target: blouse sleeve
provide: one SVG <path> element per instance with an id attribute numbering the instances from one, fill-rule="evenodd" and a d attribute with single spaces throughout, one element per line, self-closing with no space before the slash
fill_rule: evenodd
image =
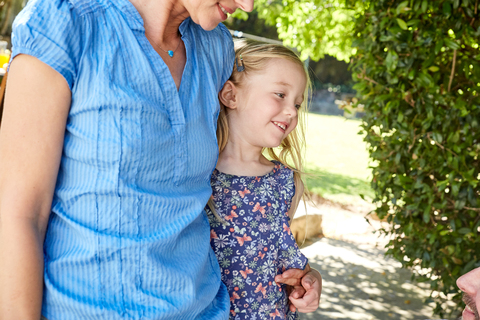
<path id="1" fill-rule="evenodd" d="M 72 89 L 77 71 L 77 67 L 78 57 L 80 56 L 81 30 L 77 25 L 78 19 L 75 15 L 70 3 L 64 0 L 31 0 L 16 18 L 13 25 L 12 40 L 12 59 L 20 54 L 27 54 L 35 57 L 51 67 L 62 75 L 66 80 L 71 90 Z"/>
<path id="2" fill-rule="evenodd" d="M 223 62 L 223 68 L 221 80 L 220 89 L 222 88 L 225 83 L 230 77 L 233 71 L 233 67 L 235 55 L 233 40 L 231 35 L 228 29 L 222 24 L 220 26 L 222 31 L 222 35 L 224 39 L 223 41 L 225 50 L 223 57 L 224 57 Z"/>

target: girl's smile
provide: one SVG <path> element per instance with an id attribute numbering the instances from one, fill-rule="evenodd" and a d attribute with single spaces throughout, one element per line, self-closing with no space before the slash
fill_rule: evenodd
<path id="1" fill-rule="evenodd" d="M 273 125 L 274 124 L 284 132 L 285 132 L 288 127 L 288 124 L 284 122 L 282 122 L 272 121 Z"/>

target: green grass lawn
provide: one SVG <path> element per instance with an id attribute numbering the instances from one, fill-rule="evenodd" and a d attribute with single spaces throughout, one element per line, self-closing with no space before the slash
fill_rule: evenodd
<path id="1" fill-rule="evenodd" d="M 310 113 L 307 117 L 307 128 L 306 137 L 307 141 L 306 160 L 306 172 L 311 174 L 306 177 L 307 185 L 311 192 L 319 194 L 327 199 L 344 204 L 353 204 L 361 200 L 359 194 L 363 194 L 368 198 L 373 198 L 373 193 L 370 187 L 371 170 L 369 168 L 369 160 L 366 145 L 361 136 L 357 134 L 360 130 L 360 120 L 334 116 L 327 116 Z"/>

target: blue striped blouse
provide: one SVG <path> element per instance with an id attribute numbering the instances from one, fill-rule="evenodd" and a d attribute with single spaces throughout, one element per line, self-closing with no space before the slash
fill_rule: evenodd
<path id="1" fill-rule="evenodd" d="M 216 164 L 218 150 L 215 133 L 219 106 L 217 94 L 232 71 L 234 57 L 233 42 L 227 29 L 222 24 L 209 33 L 188 19 L 181 24 L 180 31 L 186 48 L 187 60 L 180 87 L 178 91 L 166 65 L 147 40 L 141 16 L 128 0 L 31 0 L 15 20 L 12 41 L 13 55 L 26 54 L 34 56 L 58 71 L 67 81 L 73 94 L 65 135 L 64 148 L 44 247 L 45 263 L 45 286 L 42 313 L 48 320 L 92 319 L 227 319 L 229 307 L 228 295 L 220 280 L 218 263 L 209 244 L 209 224 L 203 209 L 211 193 L 210 176 Z"/>

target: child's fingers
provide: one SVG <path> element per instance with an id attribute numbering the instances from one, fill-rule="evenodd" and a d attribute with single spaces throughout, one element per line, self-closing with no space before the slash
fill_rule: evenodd
<path id="1" fill-rule="evenodd" d="M 292 297 L 296 299 L 302 298 L 305 293 L 306 293 L 305 289 L 301 286 L 297 286 L 293 287 L 291 286 L 287 286 L 286 290 L 287 294 L 288 297 Z M 291 312 L 295 312 L 296 311 L 296 307 L 289 301 L 289 308 Z"/>
<path id="2" fill-rule="evenodd" d="M 289 306 L 289 308 L 291 312 L 295 312 L 297 309 L 293 303 L 290 303 Z"/>
<path id="3" fill-rule="evenodd" d="M 311 289 L 314 285 L 316 281 L 317 283 L 317 278 L 316 278 L 311 274 L 307 274 L 302 278 L 301 283 L 301 285 L 307 290 Z"/>
<path id="4" fill-rule="evenodd" d="M 302 275 L 301 275 L 294 273 L 291 273 L 287 274 L 277 275 L 275 278 L 275 282 L 277 283 L 281 283 L 286 284 L 292 286 L 297 286 L 301 285 L 301 281 Z"/>
<path id="5" fill-rule="evenodd" d="M 321 282 L 318 281 L 314 274 L 316 271 L 314 273 L 308 264 L 305 270 L 297 269 L 289 269 L 282 274 L 275 277 L 275 282 L 288 284 L 289 288 L 287 292 L 289 295 L 289 309 L 293 312 L 298 311 L 303 313 L 315 311 L 318 307 L 321 290 Z"/>
<path id="6" fill-rule="evenodd" d="M 314 311 L 318 308 L 319 304 L 319 297 L 317 292 L 313 290 L 310 290 L 305 293 L 302 298 L 294 298 L 290 295 L 289 299 L 291 303 L 290 310 L 292 310 L 292 304 L 299 312 L 304 313 L 312 312 Z"/>
<path id="7" fill-rule="evenodd" d="M 291 297 L 297 299 L 301 298 L 305 295 L 306 291 L 302 286 L 297 286 L 293 287 L 289 295 L 289 297 Z"/>
<path id="8" fill-rule="evenodd" d="M 297 286 L 301 285 L 301 280 L 304 275 L 311 270 L 308 264 L 305 270 L 297 269 L 290 269 L 275 277 L 275 282 L 279 283 L 283 283 L 292 286 Z"/>
<path id="9" fill-rule="evenodd" d="M 289 297 L 291 305 L 295 306 L 298 311 L 302 313 L 312 312 L 316 310 L 319 306 L 320 297 L 321 291 L 321 281 L 314 276 L 309 274 L 305 276 L 302 280 L 303 289 L 307 289 L 305 293 L 301 298 L 297 298 L 291 295 Z"/>

